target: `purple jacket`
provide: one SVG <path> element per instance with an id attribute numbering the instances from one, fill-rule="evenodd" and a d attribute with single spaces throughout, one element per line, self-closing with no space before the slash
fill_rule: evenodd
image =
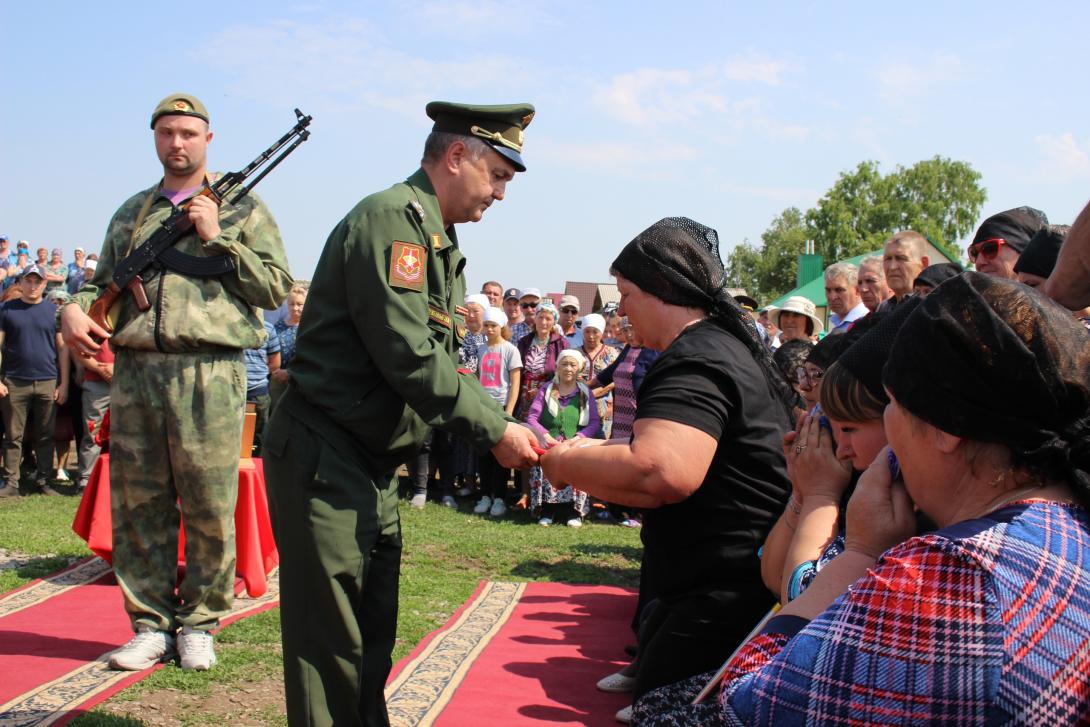
<path id="1" fill-rule="evenodd" d="M 553 332 L 546 346 L 546 353 L 543 374 L 547 379 L 551 380 L 556 370 L 556 362 L 560 353 L 568 347 L 565 338 Z M 516 342 L 517 347 L 524 363 L 528 352 L 536 337 L 536 333 L 532 332 Z"/>

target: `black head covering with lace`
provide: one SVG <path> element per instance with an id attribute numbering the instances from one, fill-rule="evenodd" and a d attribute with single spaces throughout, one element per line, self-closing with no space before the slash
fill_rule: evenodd
<path id="1" fill-rule="evenodd" d="M 610 267 L 645 292 L 669 304 L 702 309 L 707 313 L 708 319 L 728 331 L 744 344 L 760 367 L 771 391 L 789 416 L 794 393 L 775 369 L 768 347 L 763 344 L 755 321 L 735 300 L 726 286 L 726 274 L 719 255 L 717 231 L 686 217 L 669 217 L 660 220 L 642 232 L 626 245 Z"/>
<path id="2" fill-rule="evenodd" d="M 884 383 L 898 403 L 915 416 L 944 431 L 971 440 L 1004 444 L 1011 450 L 1012 464 L 1071 485 L 1084 505 L 1090 504 L 1090 339 L 1084 326 L 1065 310 L 1036 291 L 1018 282 L 968 271 L 943 283 L 910 314 L 898 334 L 884 371 Z"/>

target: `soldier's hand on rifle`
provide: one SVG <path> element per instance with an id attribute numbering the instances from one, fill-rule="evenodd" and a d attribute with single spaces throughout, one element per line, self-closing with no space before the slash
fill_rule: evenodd
<path id="1" fill-rule="evenodd" d="M 61 335 L 66 344 L 80 356 L 89 357 L 99 350 L 100 346 L 91 336 L 96 336 L 101 340 L 109 337 L 109 333 L 97 324 L 75 304 L 71 303 L 64 306 L 60 311 Z"/>
<path id="2" fill-rule="evenodd" d="M 202 241 L 206 242 L 219 236 L 221 231 L 219 220 L 219 207 L 214 201 L 204 195 L 197 195 L 190 200 L 188 208 L 188 215 Z"/>

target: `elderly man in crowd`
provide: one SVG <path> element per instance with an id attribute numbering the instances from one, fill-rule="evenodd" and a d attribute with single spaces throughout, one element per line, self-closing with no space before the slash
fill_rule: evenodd
<path id="1" fill-rule="evenodd" d="M 583 333 L 577 324 L 577 320 L 580 312 L 580 301 L 576 295 L 563 295 L 561 301 L 558 322 L 561 327 L 569 348 L 578 349 L 583 345 Z"/>
<path id="2" fill-rule="evenodd" d="M 890 309 L 912 294 L 914 282 L 921 271 L 929 265 L 930 261 L 927 252 L 927 241 L 923 235 L 913 230 L 906 230 L 894 234 L 885 244 L 883 255 L 883 268 L 887 284 L 893 296 L 883 303 L 881 309 L 886 310 Z"/>
<path id="3" fill-rule="evenodd" d="M 845 262 L 839 262 L 827 267 L 824 274 L 826 299 L 829 311 L 830 335 L 846 332 L 856 320 L 867 315 L 870 311 L 861 301 L 857 287 L 859 269 L 855 265 Z"/>
<path id="4" fill-rule="evenodd" d="M 503 296 L 503 289 L 501 284 L 496 281 L 487 281 L 482 285 L 481 294 L 485 295 L 488 299 L 491 307 L 502 308 Z"/>
<path id="5" fill-rule="evenodd" d="M 523 320 L 516 323 L 509 323 L 511 334 L 511 342 L 516 343 L 533 331 L 533 319 L 541 300 L 541 293 L 539 289 L 531 287 L 522 290 L 519 299 L 519 306 Z"/>
<path id="6" fill-rule="evenodd" d="M 861 302 L 870 312 L 874 312 L 882 303 L 890 297 L 891 292 L 886 283 L 882 257 L 874 255 L 863 258 L 859 264 L 857 288 Z"/>
<path id="7" fill-rule="evenodd" d="M 979 272 L 1008 279 L 1017 280 L 1015 268 L 1019 258 L 1031 238 L 1042 228 L 1048 225 L 1047 216 L 1040 210 L 1025 205 L 993 215 L 985 220 L 978 229 L 967 251 L 970 260 Z"/>

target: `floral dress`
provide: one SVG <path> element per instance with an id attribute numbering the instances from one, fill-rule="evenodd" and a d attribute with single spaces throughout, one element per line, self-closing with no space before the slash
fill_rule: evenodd
<path id="1" fill-rule="evenodd" d="M 563 396 L 553 390 L 553 384 L 540 388 L 528 415 L 527 422 L 538 434 L 550 433 L 555 439 L 562 441 L 577 436 L 590 437 L 596 435 L 600 427 L 597 408 L 593 395 L 585 384 L 580 383 L 575 390 Z M 573 503 L 574 509 L 584 518 L 589 511 L 588 493 L 569 485 L 557 490 L 544 476 L 541 466 L 533 466 L 529 472 L 531 495 L 531 509 L 536 512 L 544 504 Z M 550 395 L 554 400 L 551 406 L 545 400 Z"/>
<path id="2" fill-rule="evenodd" d="M 589 354 L 584 345 L 581 349 L 589 364 L 580 374 L 579 380 L 586 382 L 595 378 L 616 360 L 619 354 L 619 349 L 604 344 L 599 347 L 597 354 L 593 357 Z M 609 413 L 609 406 L 613 399 L 613 394 L 610 392 L 605 395 L 596 399 L 600 419 L 602 423 L 601 437 L 609 440 L 612 424 L 612 417 Z"/>

